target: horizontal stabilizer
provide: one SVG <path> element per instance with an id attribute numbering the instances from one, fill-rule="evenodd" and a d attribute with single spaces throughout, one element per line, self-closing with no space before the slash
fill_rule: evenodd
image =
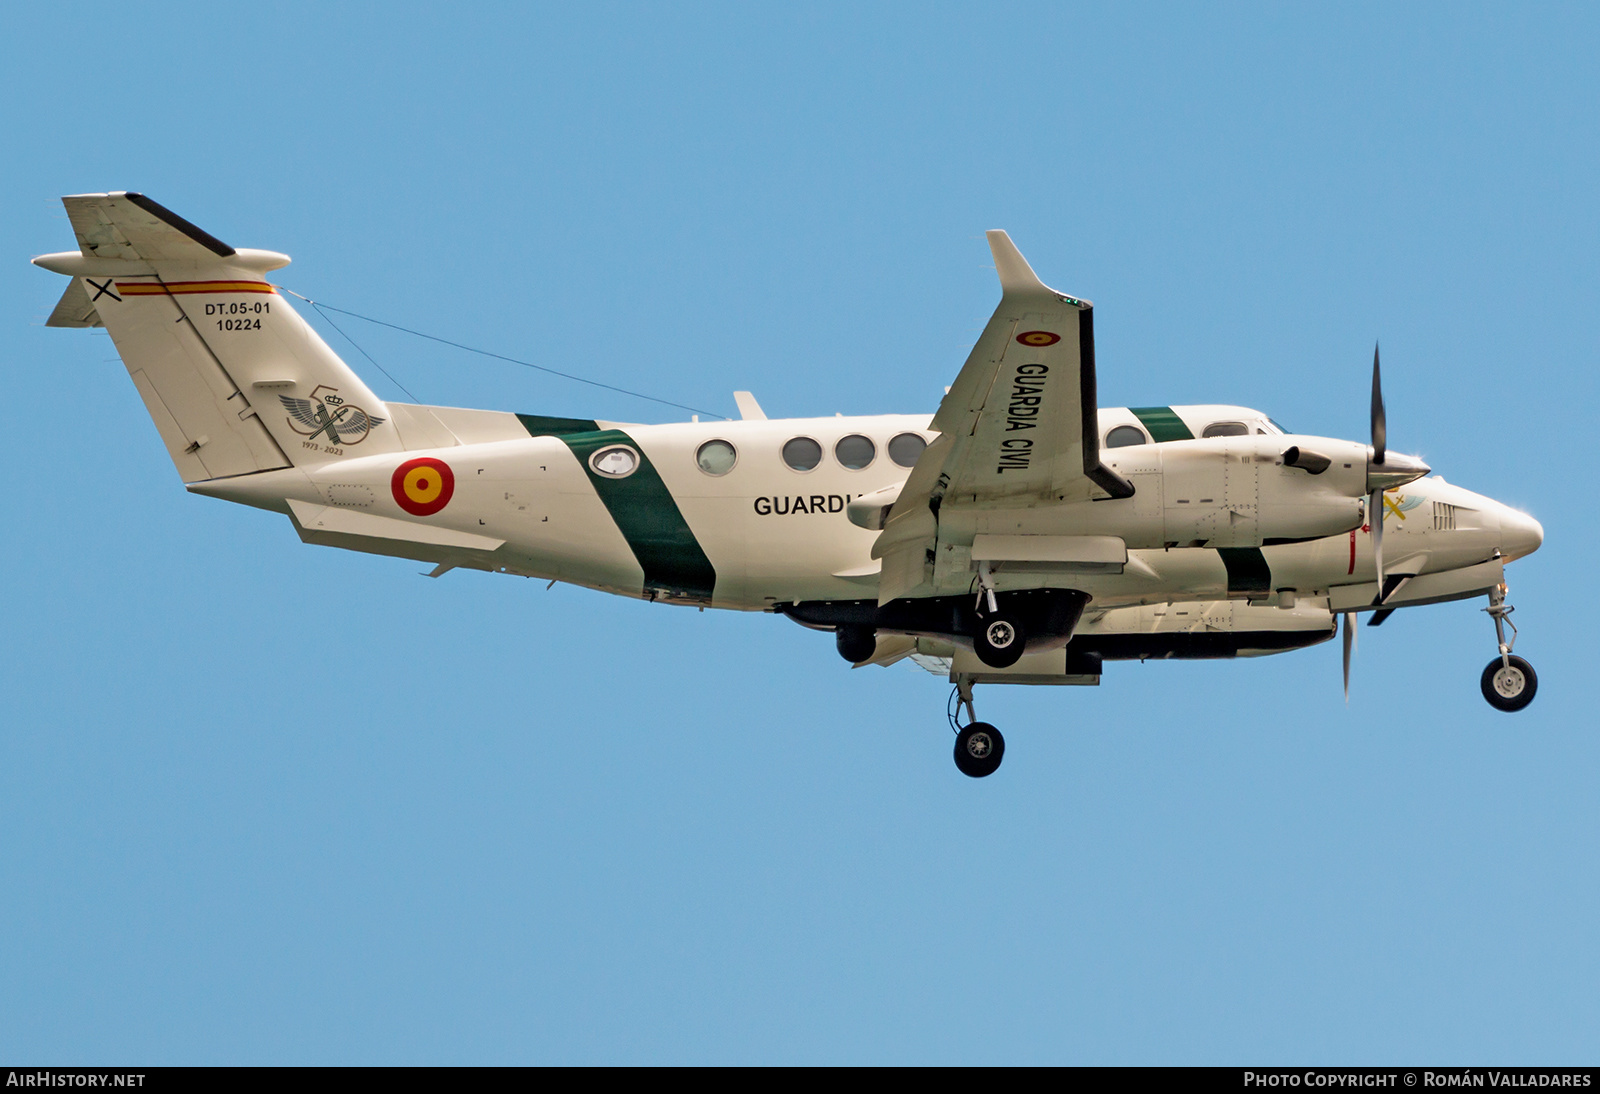
<path id="1" fill-rule="evenodd" d="M 494 551 L 504 544 L 504 540 L 436 526 L 354 511 L 332 506 L 323 506 L 292 499 L 287 502 L 298 524 L 309 531 L 324 532 L 484 551 Z"/>
<path id="2" fill-rule="evenodd" d="M 100 318 L 83 282 L 75 278 L 71 282 L 47 320 L 46 325 L 52 327 L 82 328 L 104 326 Z"/>
<path id="3" fill-rule="evenodd" d="M 148 262 L 173 261 L 192 263 L 206 263 L 235 255 L 235 249 L 162 206 L 138 193 L 115 192 L 67 196 L 63 201 L 83 256 Z"/>

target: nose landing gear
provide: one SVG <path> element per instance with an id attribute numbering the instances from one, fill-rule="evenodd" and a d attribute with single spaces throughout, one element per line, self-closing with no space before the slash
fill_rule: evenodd
<path id="1" fill-rule="evenodd" d="M 971 683 L 963 678 L 957 684 L 951 698 L 950 722 L 955 732 L 954 760 L 959 772 L 973 778 L 984 778 L 997 770 L 1003 759 L 1005 743 L 1000 731 L 991 724 L 975 720 Z M 964 706 L 967 717 L 965 725 L 960 722 L 960 711 Z"/>
<path id="2" fill-rule="evenodd" d="M 1508 618 L 1515 609 L 1504 602 L 1506 588 L 1503 584 L 1489 593 L 1490 606 L 1484 609 L 1494 620 L 1500 654 L 1486 666 L 1480 680 L 1481 691 L 1490 705 L 1504 712 L 1520 711 L 1531 703 L 1537 691 L 1537 677 L 1531 665 L 1524 659 L 1511 653 L 1518 631 Z M 1509 625 L 1512 637 L 1507 641 L 1505 629 Z"/>

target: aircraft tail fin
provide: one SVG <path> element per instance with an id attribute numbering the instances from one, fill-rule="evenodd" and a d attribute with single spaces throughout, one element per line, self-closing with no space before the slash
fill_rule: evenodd
<path id="1" fill-rule="evenodd" d="M 185 483 L 403 449 L 386 404 L 340 359 L 264 277 L 289 262 L 288 256 L 268 251 L 233 248 L 141 194 L 116 192 L 63 197 L 80 250 L 35 258 L 35 264 L 74 279 L 48 320 L 48 326 L 105 326 Z"/>

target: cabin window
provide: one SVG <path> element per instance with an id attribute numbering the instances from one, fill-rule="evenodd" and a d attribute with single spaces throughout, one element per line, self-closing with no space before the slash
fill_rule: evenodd
<path id="1" fill-rule="evenodd" d="M 876 454 L 876 447 L 872 440 L 862 435 L 857 434 L 844 437 L 835 445 L 835 455 L 839 463 L 847 469 L 858 470 L 865 468 L 873 462 Z"/>
<path id="2" fill-rule="evenodd" d="M 1249 429 L 1244 423 L 1235 421 L 1228 421 L 1224 422 L 1215 422 L 1207 426 L 1201 435 L 1205 438 L 1241 436 L 1249 436 Z"/>
<path id="3" fill-rule="evenodd" d="M 640 460 L 636 451 L 626 446 L 612 446 L 597 451 L 590 459 L 590 466 L 598 474 L 612 478 L 622 478 L 630 475 L 639 467 Z"/>
<path id="4" fill-rule="evenodd" d="M 724 440 L 716 439 L 702 444 L 697 451 L 696 460 L 699 467 L 704 473 L 714 476 L 722 476 L 731 471 L 737 461 L 737 452 L 732 444 Z"/>
<path id="5" fill-rule="evenodd" d="M 821 461 L 822 453 L 821 445 L 813 439 L 806 437 L 796 437 L 785 443 L 782 449 L 782 456 L 785 464 L 793 470 L 805 472 L 815 469 Z"/>
<path id="6" fill-rule="evenodd" d="M 1113 428 L 1107 435 L 1106 444 L 1108 448 L 1114 448 L 1146 444 L 1150 442 L 1145 433 L 1137 427 L 1126 425 Z"/>
<path id="7" fill-rule="evenodd" d="M 927 446 L 926 440 L 917 433 L 903 433 L 896 436 L 889 441 L 887 448 L 891 460 L 897 465 L 904 468 L 910 468 L 914 466 L 918 458 Z"/>

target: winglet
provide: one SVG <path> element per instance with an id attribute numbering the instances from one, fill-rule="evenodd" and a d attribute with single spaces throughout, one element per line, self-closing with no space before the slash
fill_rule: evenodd
<path id="1" fill-rule="evenodd" d="M 988 230 L 986 234 L 1004 292 L 1048 291 L 1031 267 L 1004 230 Z"/>
<path id="2" fill-rule="evenodd" d="M 1092 306 L 1092 302 L 1061 293 L 1044 284 L 1004 230 L 988 230 L 986 234 L 1000 279 L 1003 292 L 1008 295 L 1017 294 L 1046 294 L 1083 308 Z"/>

